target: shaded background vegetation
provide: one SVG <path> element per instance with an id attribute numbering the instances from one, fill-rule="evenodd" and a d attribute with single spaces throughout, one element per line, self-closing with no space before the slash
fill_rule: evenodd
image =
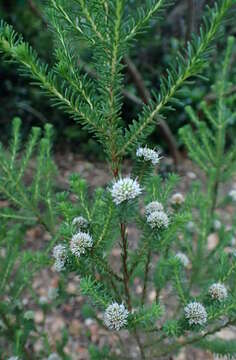
<path id="1" fill-rule="evenodd" d="M 153 22 L 149 31 L 144 34 L 140 35 L 138 46 L 133 48 L 129 58 L 125 60 L 126 64 L 125 71 L 125 83 L 123 114 L 124 120 L 128 122 L 140 111 L 142 104 L 150 95 L 147 90 L 159 87 L 159 78 L 161 73 L 165 73 L 166 68 L 170 60 L 180 47 L 186 44 L 192 32 L 198 30 L 201 18 L 205 5 L 211 5 L 215 1 L 195 0 L 177 0 L 165 17 L 165 21 L 161 23 Z M 55 125 L 57 146 L 64 149 L 66 147 L 74 151 L 83 152 L 90 156 L 102 157 L 99 151 L 99 147 L 88 135 L 85 131 L 81 131 L 81 127 L 60 111 L 52 107 L 49 100 L 35 87 L 30 85 L 28 79 L 20 77 L 14 65 L 0 61 L 0 97 L 1 101 L 0 112 L 0 140 L 4 141 L 8 138 L 11 120 L 16 115 L 22 118 L 24 126 L 25 134 L 33 124 L 42 126 L 44 122 L 50 122 Z M 48 27 L 46 18 L 42 11 L 43 1 L 31 0 L 0 0 L 0 16 L 13 25 L 17 31 L 23 34 L 26 40 L 30 42 L 38 52 L 41 58 L 53 64 L 53 35 Z M 172 133 L 176 138 L 179 147 L 182 148 L 176 135 L 178 130 L 187 120 L 187 116 L 184 110 L 184 105 L 191 104 L 196 108 L 201 100 L 211 101 L 215 99 L 210 85 L 214 82 L 215 68 L 225 44 L 225 39 L 228 34 L 234 34 L 236 29 L 235 22 L 231 20 L 224 29 L 225 34 L 220 38 L 212 58 L 212 66 L 207 68 L 207 80 L 199 79 L 193 87 L 186 87 L 183 96 L 183 101 L 178 104 L 175 112 L 168 114 L 166 120 Z M 93 70 L 89 66 L 89 52 L 83 43 L 78 45 L 80 62 L 82 58 L 84 62 L 79 64 L 94 77 Z M 151 143 L 160 144 L 168 152 L 170 148 L 161 128 L 157 129 L 150 139 Z M 134 12 L 138 5 L 143 4 L 143 0 L 130 0 L 130 10 Z M 230 135 L 235 136 L 235 119 L 231 119 L 233 130 Z M 232 69 L 232 80 L 234 77 L 236 70 Z M 232 92 L 236 90 L 232 84 Z"/>

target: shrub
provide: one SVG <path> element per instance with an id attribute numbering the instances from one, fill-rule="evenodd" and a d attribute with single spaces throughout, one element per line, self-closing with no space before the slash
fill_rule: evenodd
<path id="1" fill-rule="evenodd" d="M 232 109 L 226 107 L 225 98 L 229 84 L 227 75 L 234 44 L 230 36 L 219 79 L 214 88 L 217 98 L 216 104 L 209 106 L 204 103 L 200 106 L 207 120 L 200 120 L 191 107 L 187 107 L 186 111 L 194 127 L 189 125 L 180 130 L 180 134 L 191 156 L 206 175 L 206 184 L 196 183 L 185 197 L 179 193 L 173 194 L 180 178 L 170 173 L 166 180 L 157 174 L 157 166 L 161 160 L 159 150 L 149 149 L 145 143 L 147 136 L 154 130 L 156 117 L 162 117 L 178 100 L 182 85 L 190 82 L 209 62 L 212 44 L 233 1 L 221 0 L 208 10 L 198 37 L 194 35 L 186 50 L 178 54 L 167 74 L 162 78 L 160 91 L 143 109 L 138 118 L 127 129 L 121 116 L 123 71 L 122 59 L 138 34 L 146 29 L 152 16 L 160 16 L 169 4 L 168 0 L 149 1 L 133 16 L 126 17 L 124 0 L 98 2 L 94 1 L 75 0 L 69 4 L 60 0 L 51 0 L 48 13 L 57 43 L 56 62 L 52 70 L 40 61 L 35 51 L 9 25 L 2 23 L 0 29 L 0 50 L 13 62 L 20 63 L 22 72 L 33 79 L 52 99 L 54 104 L 64 110 L 91 132 L 104 149 L 109 167 L 114 179 L 105 189 L 97 188 L 92 196 L 85 181 L 77 173 L 70 176 L 70 188 L 67 192 L 57 193 L 54 186 L 55 166 L 51 157 L 52 126 L 46 125 L 43 138 L 39 142 L 40 130 L 33 128 L 22 156 L 18 157 L 20 146 L 20 121 L 16 118 L 13 123 L 13 134 L 9 150 L 1 149 L 0 158 L 1 173 L 0 186 L 1 193 L 9 202 L 9 207 L 1 210 L 0 215 L 4 220 L 4 247 L 14 248 L 10 228 L 17 229 L 19 221 L 24 228 L 29 224 L 41 224 L 51 235 L 51 241 L 47 248 L 41 251 L 38 260 L 30 253 L 27 258 L 32 264 L 31 275 L 48 261 L 66 280 L 70 273 L 78 274 L 80 278 L 79 291 L 94 304 L 88 311 L 100 325 L 118 335 L 125 328 L 131 342 L 136 340 L 142 360 L 170 356 L 181 348 L 191 344 L 228 357 L 235 357 L 235 341 L 225 341 L 209 337 L 221 329 L 236 323 L 235 281 L 236 259 L 234 252 L 226 253 L 225 248 L 231 240 L 233 229 L 229 229 L 220 222 L 216 210 L 220 204 L 224 205 L 229 198 L 219 203 L 219 186 L 230 178 L 235 168 L 235 146 L 227 150 L 225 138 L 228 122 L 233 113 Z M 4 333 L 12 342 L 12 355 L 24 358 L 29 357 L 27 341 L 32 342 L 33 323 L 31 314 L 12 318 L 9 302 L 5 302 L 1 313 Z M 93 80 L 81 75 L 76 62 L 77 58 L 76 37 L 81 38 L 90 45 L 94 64 L 99 78 Z M 133 358 L 128 344 L 124 349 L 121 340 L 122 355 L 117 355 L 115 350 L 90 348 L 91 359 Z M 3 284 L 10 275 L 11 264 L 17 267 L 19 251 L 17 247 L 13 257 L 3 254 L 5 265 L 1 269 Z M 35 148 L 39 148 L 34 176 L 26 185 L 24 175 Z M 137 247 L 131 246 L 129 235 L 129 224 L 136 224 L 140 235 Z M 118 244 L 121 250 L 120 271 L 116 271 L 111 260 L 112 250 Z M 124 156 L 135 153 L 133 171 L 127 176 L 124 166 Z M 217 231 L 220 238 L 219 244 L 213 249 L 208 248 L 207 240 L 212 231 Z M 134 281 L 137 277 L 141 285 L 141 296 L 134 293 Z M 155 291 L 155 298 L 151 304 L 147 297 L 148 288 Z M 169 304 L 165 289 L 170 289 L 174 305 Z M 28 279 L 18 273 L 23 286 L 28 286 Z M 2 295 L 7 297 L 11 288 L 3 286 Z M 58 346 L 62 358 L 67 358 L 63 351 L 64 342 Z M 45 350 L 40 356 L 48 356 L 50 351 Z M 25 330 L 25 320 L 32 325 Z M 101 310 L 104 318 L 98 317 Z"/>

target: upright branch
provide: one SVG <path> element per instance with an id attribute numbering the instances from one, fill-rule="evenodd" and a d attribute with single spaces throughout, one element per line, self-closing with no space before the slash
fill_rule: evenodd
<path id="1" fill-rule="evenodd" d="M 134 121 L 126 132 L 122 146 L 117 155 L 121 155 L 126 153 L 136 145 L 138 141 L 147 137 L 153 130 L 153 122 L 156 116 L 164 110 L 169 102 L 176 96 L 178 91 L 185 81 L 190 78 L 197 75 L 204 67 L 206 63 L 206 58 L 209 54 L 210 46 L 216 35 L 224 17 L 232 5 L 232 0 L 222 0 L 219 4 L 215 3 L 215 8 L 209 12 L 210 16 L 205 18 L 204 24 L 201 28 L 199 37 L 193 36 L 192 42 L 189 42 L 186 50 L 183 54 L 179 53 L 174 66 L 167 70 L 168 78 L 162 78 L 160 93 L 157 97 L 157 101 L 150 102 L 143 110 L 137 121 Z"/>
<path id="2" fill-rule="evenodd" d="M 233 38 L 229 38 L 226 54 L 218 81 L 213 89 L 218 100 L 216 108 L 201 102 L 201 119 L 190 105 L 185 109 L 191 122 L 179 131 L 190 156 L 206 175 L 207 187 L 194 183 L 189 194 L 174 193 L 180 179 L 175 173 L 164 177 L 155 170 L 161 160 L 160 149 L 148 147 L 147 138 L 152 131 L 158 118 L 165 130 L 163 116 L 179 96 L 182 85 L 202 71 L 209 62 L 212 44 L 227 12 L 235 0 L 219 0 L 207 12 L 199 36 L 195 35 L 166 72 L 168 76 L 162 77 L 160 89 L 152 98 L 135 66 L 127 55 L 136 36 L 146 29 L 151 20 L 160 16 L 171 0 L 148 0 L 133 13 L 131 9 L 135 3 L 122 0 L 71 0 L 49 0 L 48 21 L 55 34 L 54 63 L 51 68 L 40 60 L 34 50 L 5 22 L 0 23 L 0 50 L 10 61 L 20 64 L 21 71 L 28 76 L 61 108 L 92 133 L 103 148 L 113 179 L 108 187 L 99 187 L 93 193 L 78 173 L 70 176 L 67 191 L 58 192 L 54 184 L 55 166 L 51 155 L 52 127 L 47 123 L 40 139 L 40 129 L 33 128 L 26 145 L 22 147 L 19 119 L 14 119 L 10 147 L 0 146 L 0 194 L 7 203 L 6 208 L 0 208 L 1 227 L 0 240 L 5 249 L 0 254 L 0 294 L 5 300 L 0 305 L 0 312 L 15 355 L 28 358 L 24 348 L 28 343 L 33 346 L 36 328 L 31 313 L 26 315 L 16 309 L 15 302 L 40 266 L 52 265 L 52 270 L 62 274 L 61 288 L 63 296 L 51 305 L 61 303 L 66 292 L 66 280 L 69 275 L 79 274 L 79 292 L 92 300 L 86 304 L 86 312 L 104 328 L 117 333 L 123 329 L 138 345 L 141 359 L 171 356 L 184 346 L 194 345 L 228 357 L 236 357 L 236 344 L 206 338 L 220 329 L 235 323 L 236 305 L 236 256 L 232 238 L 236 231 L 235 218 L 229 229 L 217 221 L 218 191 L 220 184 L 232 178 L 236 162 L 235 144 L 228 150 L 226 146 L 226 128 L 233 118 L 234 104 L 227 99 L 229 66 L 233 48 Z M 128 128 L 122 117 L 124 62 L 132 76 L 144 105 L 139 117 Z M 51 235 L 50 243 L 38 251 L 20 251 L 27 230 L 38 224 L 43 225 Z M 83 59 L 82 48 L 89 54 L 94 76 L 89 80 L 78 65 L 78 56 Z M 122 274 L 118 274 L 110 260 L 119 238 L 121 251 L 120 260 Z M 106 348 L 89 347 L 91 359 L 114 358 Z M 207 243 L 213 226 L 221 239 L 211 252 Z M 136 248 L 129 244 L 127 228 L 137 226 L 136 236 L 139 240 Z M 36 165 L 30 182 L 25 182 L 25 175 L 36 152 Z M 123 157 L 130 154 L 135 146 L 132 156 L 133 167 L 128 176 Z M 221 204 L 236 201 L 236 192 L 234 188 Z M 149 284 L 158 294 L 152 303 L 147 295 Z M 169 293 L 173 297 L 175 305 L 174 311 L 169 311 Z M 136 279 L 143 285 L 138 297 L 135 291 Z M 50 359 L 47 347 L 39 355 Z M 128 351 L 122 358 L 129 359 L 133 356 Z M 166 307 L 159 303 L 159 293 L 164 295 L 161 301 Z M 56 347 L 61 350 L 65 345 L 63 336 L 63 344 Z"/>
<path id="3" fill-rule="evenodd" d="M 151 95 L 144 82 L 140 73 L 134 63 L 130 58 L 129 56 L 125 56 L 124 60 L 127 67 L 128 71 L 133 79 L 133 81 L 141 98 L 143 102 L 143 103 L 147 105 L 151 99 Z M 157 121 L 161 134 L 165 140 L 167 144 L 176 166 L 178 166 L 179 165 L 181 156 L 178 150 L 178 146 L 174 137 L 167 123 L 164 119 L 160 117 Z"/>
<path id="4" fill-rule="evenodd" d="M 121 223 L 120 226 L 121 233 L 122 249 L 122 254 L 123 272 L 123 276 L 124 286 L 126 298 L 128 309 L 130 311 L 132 310 L 132 306 L 131 301 L 129 286 L 129 281 L 128 264 L 127 266 L 128 258 L 128 241 L 127 236 L 126 227 L 125 223 Z"/>

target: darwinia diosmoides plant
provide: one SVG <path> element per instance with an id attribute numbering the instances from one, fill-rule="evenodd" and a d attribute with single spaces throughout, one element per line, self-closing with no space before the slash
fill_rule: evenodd
<path id="1" fill-rule="evenodd" d="M 236 323 L 236 290 L 235 281 L 236 257 L 233 243 L 235 218 L 227 228 L 220 219 L 217 209 L 229 202 L 235 202 L 235 189 L 231 190 L 225 199 L 219 199 L 220 185 L 230 179 L 235 169 L 236 157 L 235 146 L 226 147 L 227 128 L 233 113 L 233 97 L 225 96 L 231 85 L 229 78 L 234 47 L 233 38 L 229 37 L 224 58 L 219 60 L 219 74 L 213 87 L 216 100 L 213 104 L 199 103 L 204 120 L 189 105 L 186 109 L 191 124 L 180 129 L 180 135 L 192 159 L 205 174 L 206 186 L 195 182 L 187 195 L 176 191 L 179 177 L 173 173 L 163 180 L 158 168 L 162 159 L 159 149 L 149 147 L 147 143 L 158 117 L 163 117 L 178 98 L 183 84 L 194 86 L 188 80 L 199 74 L 209 63 L 212 46 L 226 15 L 234 4 L 234 0 L 220 0 L 207 10 L 200 31 L 193 36 L 186 49 L 177 54 L 165 76 L 160 79 L 160 88 L 153 91 L 153 97 L 134 121 L 127 127 L 122 116 L 122 94 L 125 69 L 123 60 L 139 34 L 149 26 L 150 21 L 163 15 L 171 4 L 168 0 L 146 1 L 134 14 L 124 0 L 92 1 L 74 0 L 70 2 L 50 0 L 46 9 L 47 19 L 55 35 L 54 64 L 51 68 L 40 60 L 36 52 L 7 24 L 2 22 L 0 28 L 0 51 L 9 60 L 19 65 L 22 72 L 33 80 L 52 100 L 54 105 L 68 113 L 97 139 L 104 151 L 113 180 L 104 188 L 97 188 L 92 195 L 86 183 L 78 174 L 71 174 L 69 191 L 57 193 L 55 185 L 56 170 L 51 155 L 52 126 L 46 124 L 42 137 L 40 129 L 34 127 L 21 155 L 20 119 L 13 120 L 12 140 L 8 150 L 1 148 L 0 157 L 1 172 L 0 192 L 11 204 L 0 212 L 3 226 L 2 236 L 8 249 L 5 253 L 1 290 L 4 299 L 0 308 L 4 336 L 9 336 L 12 354 L 20 359 L 45 358 L 69 358 L 63 351 L 63 342 L 58 348 L 59 355 L 49 345 L 34 356 L 29 350 L 29 344 L 36 339 L 33 314 L 25 316 L 9 299 L 20 300 L 23 288 L 28 288 L 33 275 L 47 265 L 59 274 L 64 284 L 69 276 L 79 276 L 78 293 L 90 300 L 89 315 L 107 331 L 107 337 L 112 332 L 118 340 L 111 349 L 91 346 L 89 350 L 91 359 L 133 359 L 157 359 L 177 353 L 180 348 L 190 345 L 207 349 L 217 354 L 232 357 L 236 355 L 236 341 L 222 340 L 215 335 L 219 330 Z M 14 239 L 23 239 L 25 228 L 37 224 L 43 226 L 52 237 L 45 249 L 36 253 L 27 251 L 18 262 L 22 241 L 14 243 Z M 92 77 L 84 73 L 82 56 L 79 49 L 82 40 L 91 52 Z M 25 186 L 24 176 L 31 158 L 36 153 L 36 166 L 31 183 Z M 216 247 L 209 249 L 207 239 L 212 232 L 217 232 L 220 240 Z M 124 165 L 124 158 L 133 156 L 133 167 L 127 175 Z M 135 242 L 130 240 L 130 225 L 138 229 Z M 114 263 L 111 250 L 120 247 L 120 257 Z M 50 291 L 49 301 L 59 301 L 60 293 Z M 11 278 L 17 267 L 19 276 L 8 287 L 7 280 Z M 138 280 L 140 290 L 137 295 L 135 284 Z M 150 299 L 148 295 L 150 291 L 156 295 Z M 43 306 L 48 299 L 40 299 Z M 31 271 L 26 272 L 26 264 Z"/>

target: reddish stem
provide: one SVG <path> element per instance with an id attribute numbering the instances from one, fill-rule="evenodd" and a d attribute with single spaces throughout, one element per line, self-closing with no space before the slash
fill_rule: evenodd
<path id="1" fill-rule="evenodd" d="M 126 229 L 126 225 L 123 223 L 121 223 L 120 226 L 121 230 L 122 246 L 123 251 L 122 256 L 123 267 L 123 271 L 124 285 L 127 303 L 128 309 L 130 312 L 132 309 L 129 288 L 129 277 L 127 264 L 128 254 L 128 247 Z"/>

